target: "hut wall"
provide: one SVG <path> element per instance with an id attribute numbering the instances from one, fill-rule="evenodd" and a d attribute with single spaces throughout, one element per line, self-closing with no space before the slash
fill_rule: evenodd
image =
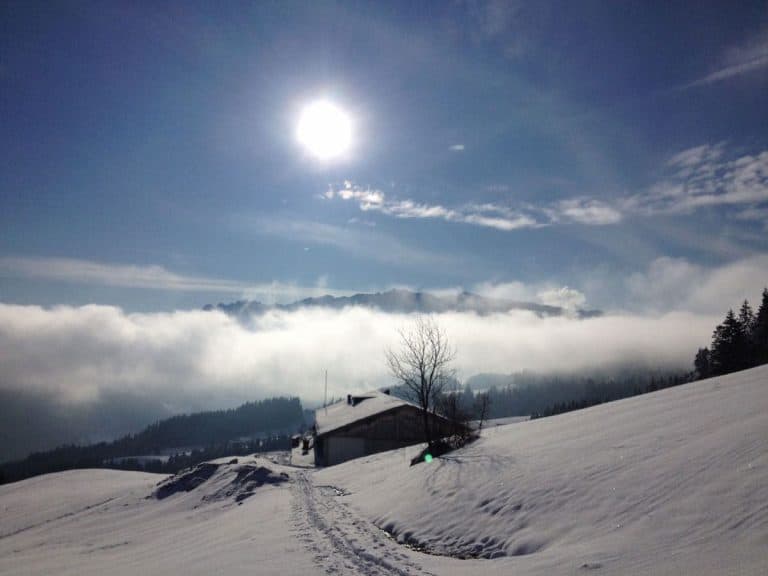
<path id="1" fill-rule="evenodd" d="M 379 414 L 341 429 L 329 432 L 318 439 L 316 447 L 316 463 L 320 465 L 332 465 L 366 455 L 407 446 L 424 441 L 422 414 L 417 408 L 407 406 L 385 413 Z M 442 419 L 431 416 L 434 433 L 437 437 L 450 433 L 448 423 Z"/>

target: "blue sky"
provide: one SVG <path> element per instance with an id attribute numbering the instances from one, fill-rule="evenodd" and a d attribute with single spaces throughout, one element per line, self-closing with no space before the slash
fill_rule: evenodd
<path id="1" fill-rule="evenodd" d="M 768 246 L 768 13 L 765 2 L 635 3 L 499 2 L 413 3 L 311 2 L 215 3 L 3 2 L 0 18 L 0 301 L 15 304 L 113 304 L 129 310 L 170 310 L 247 297 L 286 300 L 314 293 L 382 290 L 396 285 L 427 289 L 467 288 L 505 296 L 535 299 L 565 286 L 578 303 L 600 308 L 625 307 L 638 292 L 742 265 L 752 270 L 729 281 L 754 293 L 768 280 L 761 268 Z M 296 141 L 296 127 L 302 107 L 322 98 L 345 110 L 354 125 L 353 149 L 338 161 L 317 162 Z"/>

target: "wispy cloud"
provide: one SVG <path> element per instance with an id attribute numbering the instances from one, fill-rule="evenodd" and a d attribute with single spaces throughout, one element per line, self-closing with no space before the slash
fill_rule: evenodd
<path id="1" fill-rule="evenodd" d="M 680 152 L 668 161 L 667 167 L 671 174 L 645 191 L 625 199 L 623 208 L 646 214 L 688 214 L 700 208 L 719 206 L 736 206 L 757 208 L 768 201 L 768 149 L 752 155 L 729 157 L 724 142 L 714 145 L 703 145 Z M 761 217 L 764 212 L 742 210 L 742 219 L 752 216 Z"/>
<path id="2" fill-rule="evenodd" d="M 472 0 L 465 2 L 458 2 L 466 8 L 466 17 L 476 41 L 491 42 L 498 46 L 506 58 L 515 59 L 529 51 L 534 43 L 531 33 L 532 26 L 524 11 L 525 4 L 516 0 Z"/>
<path id="3" fill-rule="evenodd" d="M 268 302 L 280 302 L 328 293 L 341 294 L 342 292 L 328 288 L 321 278 L 316 286 L 303 286 L 282 282 L 251 283 L 215 278 L 177 274 L 157 265 L 132 265 L 98 262 L 79 259 L 36 257 L 0 257 L 0 277 L 11 277 L 64 282 L 76 284 L 177 292 L 205 292 L 237 295 L 243 297 L 263 299 Z"/>
<path id="4" fill-rule="evenodd" d="M 454 144 L 449 147 L 449 150 L 458 152 L 466 150 L 465 149 L 465 145 L 463 144 Z"/>
<path id="5" fill-rule="evenodd" d="M 523 228 L 534 228 L 542 225 L 534 217 L 497 204 L 471 204 L 453 208 L 449 208 L 439 204 L 420 203 L 409 199 L 392 199 L 380 190 L 359 186 L 349 181 L 345 181 L 342 186 L 328 188 L 322 197 L 328 200 L 338 199 L 356 201 L 362 211 L 376 212 L 402 219 L 439 219 L 452 222 L 460 222 L 507 231 Z"/>
<path id="6" fill-rule="evenodd" d="M 725 51 L 717 65 L 710 73 L 682 87 L 682 90 L 721 82 L 739 76 L 751 73 L 768 67 L 768 30 L 763 30 L 757 35 L 749 39 L 741 45 L 731 47 Z"/>
<path id="7" fill-rule="evenodd" d="M 554 207 L 545 209 L 553 222 L 557 222 L 565 220 L 588 225 L 603 225 L 616 224 L 622 220 L 622 213 L 618 210 L 605 202 L 587 197 L 579 197 L 575 198 L 563 200 L 555 204 Z"/>
<path id="8" fill-rule="evenodd" d="M 617 209 L 600 200 L 587 197 L 580 197 L 561 201 L 545 206 L 539 207 L 529 204 L 516 208 L 496 203 L 472 203 L 451 207 L 414 201 L 410 199 L 391 198 L 381 190 L 359 186 L 350 181 L 345 181 L 342 186 L 330 187 L 320 197 L 329 200 L 338 199 L 357 202 L 361 211 L 376 212 L 402 219 L 438 219 L 450 222 L 462 223 L 504 231 L 545 227 L 557 223 L 576 223 L 588 225 L 603 225 L 614 224 L 622 220 L 622 215 Z"/>
<path id="9" fill-rule="evenodd" d="M 410 246 L 391 236 L 375 230 L 375 226 L 367 225 L 364 230 L 354 226 L 339 226 L 320 222 L 284 217 L 268 217 L 257 216 L 245 218 L 247 224 L 257 233 L 299 242 L 330 246 L 359 257 L 389 264 L 409 266 L 427 264 L 456 265 L 456 257 Z"/>
<path id="10" fill-rule="evenodd" d="M 421 202 L 406 198 L 393 197 L 379 189 L 361 186 L 348 180 L 337 186 L 330 186 L 320 197 L 326 200 L 343 200 L 357 203 L 361 211 L 378 213 L 402 219 L 433 219 L 466 224 L 504 231 L 541 228 L 565 224 L 578 224 L 588 226 L 609 226 L 622 222 L 627 214 L 650 216 L 662 214 L 690 214 L 701 208 L 724 206 L 739 207 L 740 211 L 732 217 L 739 219 L 767 222 L 768 210 L 768 150 L 738 156 L 723 143 L 706 144 L 686 149 L 670 157 L 663 168 L 665 176 L 645 190 L 609 201 L 589 196 L 577 196 L 543 204 L 526 203 L 514 206 L 491 202 L 447 206 L 443 204 Z"/>
<path id="11" fill-rule="evenodd" d="M 735 214 L 735 218 L 740 220 L 761 222 L 766 230 L 768 230 L 768 206 L 764 206 L 758 207 L 752 206 L 744 209 Z"/>
<path id="12" fill-rule="evenodd" d="M 34 278 L 88 284 L 95 284 L 107 286 L 174 291 L 242 293 L 251 287 L 244 283 L 223 279 L 183 275 L 174 273 L 161 266 L 153 265 L 131 265 L 97 262 L 79 259 L 59 258 L 0 257 L 0 275 L 15 277 Z"/>

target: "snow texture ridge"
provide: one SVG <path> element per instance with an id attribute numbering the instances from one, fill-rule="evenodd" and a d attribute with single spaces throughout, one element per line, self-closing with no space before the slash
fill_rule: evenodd
<path id="1" fill-rule="evenodd" d="M 289 477 L 286 472 L 276 472 L 266 466 L 253 463 L 240 463 L 238 459 L 233 459 L 226 463 L 206 462 L 185 470 L 160 482 L 152 495 L 157 499 L 161 500 L 181 492 L 190 492 L 197 489 L 210 480 L 214 487 L 206 489 L 201 497 L 201 502 L 211 502 L 232 499 L 239 504 L 244 500 L 252 496 L 257 489 L 264 485 L 276 485 L 287 481 Z"/>

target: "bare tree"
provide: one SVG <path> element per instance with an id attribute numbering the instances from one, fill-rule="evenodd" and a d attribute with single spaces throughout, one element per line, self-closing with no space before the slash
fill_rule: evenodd
<path id="1" fill-rule="evenodd" d="M 389 349 L 386 355 L 390 373 L 401 383 L 407 397 L 422 408 L 424 435 L 431 449 L 434 441 L 430 424 L 430 414 L 434 413 L 437 401 L 447 381 L 452 378 L 454 372 L 450 366 L 455 356 L 455 351 L 450 345 L 443 329 L 430 317 L 418 316 L 411 330 L 400 329 L 400 347 L 396 350 Z"/>
<path id="2" fill-rule="evenodd" d="M 459 389 L 458 381 L 452 379 L 453 384 L 448 386 L 448 390 L 445 389 L 438 400 L 437 412 L 451 422 L 447 429 L 451 431 L 450 445 L 455 448 L 462 446 L 471 440 L 474 435 L 471 425 L 472 415 L 470 411 L 472 407 L 463 406 L 462 399 Z"/>
<path id="3" fill-rule="evenodd" d="M 482 430 L 483 424 L 487 420 L 490 410 L 490 397 L 488 392 L 482 392 L 477 395 L 475 399 L 475 410 L 479 423 L 478 430 Z"/>

